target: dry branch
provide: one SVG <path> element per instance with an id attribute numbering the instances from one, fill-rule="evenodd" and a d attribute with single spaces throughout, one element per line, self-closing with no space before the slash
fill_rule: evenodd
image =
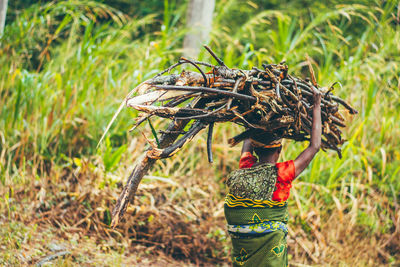
<path id="1" fill-rule="evenodd" d="M 126 210 L 128 204 L 133 197 L 136 192 L 140 182 L 143 177 L 148 171 L 152 166 L 155 163 L 156 159 L 149 157 L 147 152 L 141 161 L 137 164 L 132 172 L 129 177 L 127 183 L 124 188 L 117 201 L 117 203 L 113 211 L 111 227 L 115 227 L 119 222 Z M 186 120 L 182 120 L 178 122 L 172 122 L 167 129 L 168 133 L 163 134 L 160 140 L 160 147 L 167 147 L 175 141 L 179 135 L 179 133 L 174 133 L 174 132 L 183 130 L 186 125 L 189 121 Z"/>

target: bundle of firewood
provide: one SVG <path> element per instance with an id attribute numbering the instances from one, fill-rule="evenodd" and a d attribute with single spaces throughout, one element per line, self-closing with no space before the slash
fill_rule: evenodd
<path id="1" fill-rule="evenodd" d="M 234 145 L 247 138 L 261 133 L 266 134 L 272 139 L 284 138 L 299 141 L 309 140 L 312 127 L 313 94 L 317 89 L 322 95 L 321 105 L 322 129 L 322 149 L 333 149 L 341 156 L 340 147 L 343 143 L 342 133 L 339 127 L 345 127 L 345 120 L 338 110 L 340 104 L 352 114 L 358 112 L 343 100 L 332 94 L 333 87 L 322 87 L 317 84 L 311 64 L 308 58 L 309 69 L 311 76 L 310 80 L 291 76 L 288 72 L 288 66 L 283 63 L 277 64 L 263 64 L 261 69 L 254 67 L 250 70 L 232 69 L 226 66 L 222 60 L 209 48 L 205 46 L 207 50 L 218 63 L 218 65 L 181 58 L 177 63 L 136 87 L 126 99 L 127 106 L 139 111 L 139 116 L 134 128 L 146 121 L 152 116 L 156 116 L 173 120 L 167 129 L 158 131 L 150 124 L 155 141 L 148 140 L 151 146 L 144 157 L 131 174 L 113 212 L 113 227 L 117 224 L 124 212 L 130 199 L 132 199 L 143 176 L 157 159 L 169 157 L 173 155 L 203 129 L 208 126 L 207 150 L 209 161 L 212 162 L 211 143 L 214 123 L 230 122 L 244 126 L 245 130 L 240 134 L 230 139 L 230 144 Z M 176 67 L 183 64 L 188 64 L 194 67 L 197 71 L 183 71 L 179 74 L 164 75 Z M 191 125 L 188 130 L 184 131 L 187 125 Z M 208 68 L 207 73 L 202 68 Z M 156 136 L 161 132 L 161 137 Z M 137 95 L 132 97 L 133 92 Z"/>
<path id="2" fill-rule="evenodd" d="M 340 127 L 345 127 L 344 117 L 339 113 L 339 104 L 343 105 L 352 115 L 358 112 L 344 101 L 331 93 L 333 86 L 329 88 L 321 87 L 317 84 L 311 67 L 311 81 L 305 80 L 291 76 L 288 72 L 288 66 L 282 63 L 278 64 L 263 64 L 262 69 L 254 67 L 250 70 L 230 69 L 207 47 L 206 48 L 218 62 L 219 66 L 182 58 L 175 64 L 155 77 L 141 84 L 136 90 L 138 96 L 131 98 L 127 98 L 126 105 L 142 112 L 135 127 L 152 116 L 157 116 L 174 120 L 194 120 L 191 129 L 184 133 L 184 138 L 179 143 L 162 150 L 155 147 L 152 154 L 153 158 L 164 158 L 170 156 L 202 129 L 209 125 L 209 153 L 211 145 L 213 124 L 220 122 L 232 122 L 243 126 L 247 128 L 244 132 L 230 140 L 231 146 L 256 133 L 265 132 L 276 138 L 285 138 L 300 141 L 309 140 L 312 124 L 313 90 L 320 90 L 322 94 L 321 112 L 323 125 L 323 132 L 322 149 L 334 149 L 340 156 L 340 147 L 343 143 Z M 189 64 L 195 67 L 199 72 L 184 71 L 180 74 L 161 75 L 182 64 Z M 202 70 L 204 66 L 211 69 L 206 73 Z M 213 157 L 209 154 L 210 162 Z"/>

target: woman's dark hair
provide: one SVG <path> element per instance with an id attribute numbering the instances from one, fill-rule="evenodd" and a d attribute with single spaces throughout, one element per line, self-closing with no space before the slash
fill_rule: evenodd
<path id="1" fill-rule="evenodd" d="M 255 152 L 258 156 L 263 155 L 269 155 L 274 153 L 278 151 L 279 151 L 279 154 L 282 148 L 281 146 L 277 147 L 269 148 L 258 147 L 254 147 L 254 150 Z"/>

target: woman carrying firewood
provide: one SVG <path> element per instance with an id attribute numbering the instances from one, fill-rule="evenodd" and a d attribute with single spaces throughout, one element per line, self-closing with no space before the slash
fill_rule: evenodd
<path id="1" fill-rule="evenodd" d="M 271 140 L 271 136 L 262 135 L 254 136 L 244 141 L 239 167 L 240 169 L 232 172 L 227 178 L 228 193 L 225 200 L 224 210 L 228 226 L 228 231 L 231 236 L 233 248 L 232 253 L 233 266 L 287 266 L 288 262 L 286 241 L 288 216 L 287 200 L 289 196 L 292 181 L 307 167 L 321 146 L 321 93 L 314 88 L 313 118 L 310 145 L 294 160 L 277 163 L 281 150 L 281 140 Z M 253 150 L 258 155 L 258 161 L 252 154 Z"/>

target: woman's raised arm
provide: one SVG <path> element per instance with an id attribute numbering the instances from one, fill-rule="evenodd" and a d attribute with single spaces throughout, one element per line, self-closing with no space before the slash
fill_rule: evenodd
<path id="1" fill-rule="evenodd" d="M 319 150 L 321 146 L 321 133 L 322 129 L 321 120 L 321 93 L 316 89 L 312 85 L 314 95 L 313 112 L 312 130 L 311 134 L 311 138 L 309 146 L 296 158 L 294 162 L 295 168 L 295 177 L 302 173 L 305 168 L 306 168 Z"/>

